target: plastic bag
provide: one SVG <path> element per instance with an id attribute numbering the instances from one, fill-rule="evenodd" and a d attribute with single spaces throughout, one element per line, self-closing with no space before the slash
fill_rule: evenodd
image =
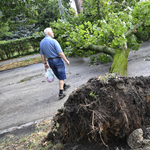
<path id="1" fill-rule="evenodd" d="M 46 78 L 48 82 L 50 82 L 54 81 L 54 76 L 50 69 L 47 69 L 45 75 Z"/>

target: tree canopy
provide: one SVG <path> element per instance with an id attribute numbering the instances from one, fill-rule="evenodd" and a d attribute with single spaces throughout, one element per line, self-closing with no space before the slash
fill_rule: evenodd
<path id="1" fill-rule="evenodd" d="M 58 39 L 66 52 L 71 53 L 78 56 L 89 56 L 98 52 L 102 52 L 110 55 L 113 59 L 113 63 L 111 67 L 110 72 L 116 72 L 122 75 L 127 75 L 127 60 L 128 54 L 130 49 L 137 50 L 140 46 L 137 40 L 136 33 L 133 31 L 140 29 L 142 30 L 144 26 L 150 26 L 150 1 L 142 2 L 138 2 L 137 0 L 129 1 L 124 1 L 120 0 L 116 1 L 100 0 L 83 0 L 83 9 L 84 7 L 83 13 L 79 14 L 77 17 L 73 18 L 74 17 L 69 17 L 65 20 L 59 20 L 56 22 L 51 24 L 52 26 L 59 35 Z"/>
<path id="2" fill-rule="evenodd" d="M 45 0 L 40 3 L 37 3 L 37 9 L 36 7 L 37 14 L 36 19 L 37 21 L 36 26 L 40 28 L 40 30 L 44 30 L 47 26 L 48 27 L 51 22 L 56 21 L 57 21 L 57 20 L 60 16 L 58 2 L 58 0 L 57 1 L 55 0 Z M 62 0 L 62 2 L 63 6 L 67 8 L 69 6 L 66 4 L 69 4 L 69 0 Z"/>
<path id="3" fill-rule="evenodd" d="M 0 2 L 0 33 L 1 33 L 0 37 L 2 37 L 7 36 L 5 37 L 12 35 L 12 31 L 16 30 L 16 27 L 34 24 L 36 21 L 34 18 L 36 14 L 35 7 L 36 7 L 35 4 L 37 3 L 39 3 L 43 0 L 36 0 L 36 3 L 32 0 L 3 0 L 1 1 Z M 18 36 L 16 37 L 21 37 L 19 36 Z"/>
<path id="4" fill-rule="evenodd" d="M 4 36 L 8 36 L 12 34 L 9 32 L 9 27 L 8 22 L 0 22 L 0 38 Z M 2 13 L 0 11 L 0 21 L 2 17 Z"/>
<path id="5" fill-rule="evenodd" d="M 50 22 L 57 21 L 57 20 L 60 16 L 59 11 L 58 1 L 54 0 L 43 0 L 45 1 L 39 0 L 34 1 L 32 0 L 20 0 L 22 1 L 14 0 L 7 0 L 5 1 L 0 1 L 0 30 L 1 34 L 0 37 L 4 37 L 0 40 L 8 40 L 16 38 L 20 38 L 24 37 L 29 36 L 35 31 L 39 30 L 39 31 L 44 29 L 44 28 L 48 27 Z M 68 8 L 70 7 L 69 2 L 69 0 L 62 0 L 62 3 L 64 7 Z M 12 35 L 11 36 L 11 37 L 8 36 Z M 11 34 L 10 32 L 11 30 Z"/>
<path id="6" fill-rule="evenodd" d="M 39 3 L 43 0 L 36 0 L 36 2 L 32 0 L 5 0 L 5 1 L 3 0 L 1 1 L 0 2 L 0 10 L 3 16 L 2 15 L 1 21 L 6 22 L 11 18 L 13 18 L 19 15 L 24 15 L 21 17 L 25 17 L 29 18 L 34 15 L 35 15 L 35 11 L 34 10 L 31 6 L 32 6 L 36 3 Z"/>

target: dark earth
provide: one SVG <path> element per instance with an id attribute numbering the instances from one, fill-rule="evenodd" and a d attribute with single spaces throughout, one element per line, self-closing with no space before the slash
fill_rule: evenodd
<path id="1" fill-rule="evenodd" d="M 109 74 L 104 77 L 100 77 L 92 78 L 85 84 L 79 87 L 71 93 L 68 99 L 65 103 L 63 109 L 59 109 L 57 115 L 53 118 L 54 124 L 52 130 L 48 135 L 47 139 L 55 142 L 59 140 L 64 143 L 86 143 L 86 145 L 90 144 L 90 143 L 94 144 L 95 148 L 91 145 L 87 146 L 79 144 L 77 149 L 86 149 L 90 150 L 91 148 L 95 150 L 100 149 L 109 149 L 113 150 L 117 147 L 121 147 L 124 149 L 130 149 L 126 143 L 128 137 L 130 133 L 136 129 L 141 128 L 143 129 L 150 124 L 150 77 L 124 77 L 114 74 Z M 70 150 L 72 149 L 70 144 L 64 147 L 64 150 Z"/>

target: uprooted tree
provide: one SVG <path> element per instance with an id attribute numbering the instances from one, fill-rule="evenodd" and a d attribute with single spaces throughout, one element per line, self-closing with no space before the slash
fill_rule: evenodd
<path id="1" fill-rule="evenodd" d="M 53 126 L 51 131 L 48 135 L 46 139 L 47 140 L 55 141 L 59 140 L 64 143 L 75 142 L 81 142 L 85 141 L 102 143 L 106 146 L 107 142 L 111 142 L 120 139 L 126 139 L 133 130 L 144 127 L 150 123 L 149 119 L 150 115 L 150 77 L 125 77 L 115 74 L 108 74 L 108 76 L 91 78 L 87 83 L 79 87 L 73 91 L 64 105 L 64 108 L 58 110 L 58 112 L 53 119 Z"/>
<path id="2" fill-rule="evenodd" d="M 55 31 L 53 32 L 58 33 L 58 39 L 61 45 L 65 49 L 65 53 L 84 57 L 101 52 L 113 57 L 113 62 L 110 69 L 110 73 L 119 73 L 117 74 L 112 74 L 102 77 L 97 77 L 89 79 L 89 81 L 72 92 L 64 105 L 64 108 L 58 110 L 57 114 L 54 116 L 52 129 L 47 136 L 46 140 L 56 141 L 59 140 L 64 143 L 71 142 L 79 142 L 86 141 L 102 143 L 107 146 L 107 141 L 114 141 L 114 139 L 125 139 L 135 129 L 143 127 L 149 124 L 150 111 L 150 77 L 141 77 L 129 78 L 123 76 L 127 76 L 127 60 L 130 48 L 137 51 L 140 45 L 137 41 L 136 35 L 134 32 L 139 29 L 142 31 L 143 27 L 150 24 L 149 15 L 150 17 L 150 2 L 137 2 L 136 0 L 130 1 L 118 1 L 116 3 L 112 0 L 109 4 L 107 0 L 83 0 L 83 13 L 79 14 L 76 18 L 72 17 L 67 14 L 66 20 L 59 20 L 51 25 Z"/>
<path id="3" fill-rule="evenodd" d="M 142 32 L 145 26 L 150 26 L 150 1 L 142 2 L 138 2 L 139 0 L 128 1 L 118 0 L 120 1 L 114 0 L 111 1 L 107 0 L 84 0 L 82 4 L 83 10 L 84 11 L 75 17 L 71 16 L 66 13 L 66 20 L 59 20 L 56 22 L 50 24 L 55 30 L 58 36 L 58 39 L 64 49 L 65 53 L 69 55 L 70 54 L 83 57 L 89 56 L 96 53 L 101 52 L 105 53 L 113 58 L 113 62 L 110 69 L 110 73 L 119 73 L 124 76 L 127 76 L 127 60 L 130 49 L 134 50 L 138 50 L 140 46 L 137 40 L 136 33 L 137 31 Z"/>

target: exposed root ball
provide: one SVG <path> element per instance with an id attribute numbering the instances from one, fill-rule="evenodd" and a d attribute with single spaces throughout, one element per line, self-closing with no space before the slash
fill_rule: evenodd
<path id="1" fill-rule="evenodd" d="M 62 143 L 70 142 L 74 142 L 86 140 L 91 141 L 103 142 L 104 145 L 108 140 L 121 139 L 126 137 L 134 130 L 148 124 L 148 119 L 147 119 L 150 115 L 150 77 L 138 77 L 132 78 L 122 77 L 118 75 L 110 74 L 101 78 L 99 77 L 91 78 L 87 83 L 74 90 L 65 103 L 63 109 L 58 110 L 57 114 L 52 121 L 54 121 L 53 130 L 49 133 L 50 137 L 48 135 L 48 140 L 56 139 L 60 139 Z"/>

